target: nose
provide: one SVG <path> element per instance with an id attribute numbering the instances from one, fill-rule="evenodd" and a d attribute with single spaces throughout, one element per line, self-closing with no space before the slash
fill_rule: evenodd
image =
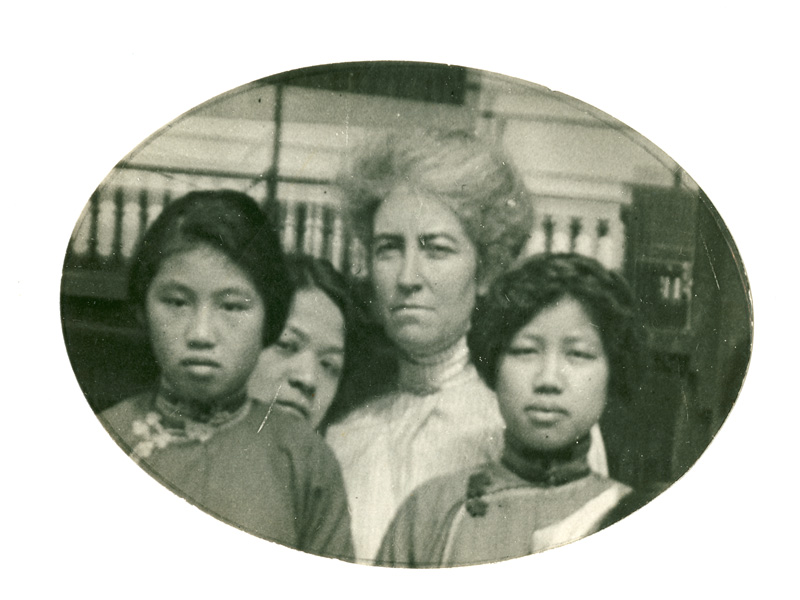
<path id="1" fill-rule="evenodd" d="M 288 382 L 291 387 L 299 391 L 307 400 L 312 400 L 316 391 L 317 379 L 317 373 L 316 358 L 313 352 L 309 351 L 305 351 L 297 354 L 294 361 L 288 378 Z"/>
<path id="2" fill-rule="evenodd" d="M 188 325 L 187 336 L 187 342 L 191 347 L 196 348 L 212 347 L 215 343 L 215 335 L 212 311 L 210 307 L 204 306 L 199 306 L 194 312 Z"/>
<path id="3" fill-rule="evenodd" d="M 420 270 L 421 264 L 421 255 L 413 247 L 404 253 L 398 276 L 398 286 L 402 289 L 408 291 L 412 291 L 421 287 L 421 283 L 422 275 Z"/>
<path id="4" fill-rule="evenodd" d="M 540 393 L 561 393 L 563 390 L 563 362 L 558 352 L 546 352 L 542 358 L 537 380 L 536 385 L 536 391 Z"/>

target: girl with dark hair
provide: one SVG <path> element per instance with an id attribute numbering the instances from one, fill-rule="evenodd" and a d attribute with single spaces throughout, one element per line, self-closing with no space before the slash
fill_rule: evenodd
<path id="1" fill-rule="evenodd" d="M 250 197 L 233 191 L 193 192 L 169 204 L 146 233 L 134 259 L 130 275 L 130 296 L 146 329 L 161 376 L 154 390 L 128 399 L 100 414 L 100 418 L 128 454 L 159 481 L 203 510 L 254 535 L 316 554 L 346 558 L 353 556 L 347 505 L 338 464 L 326 445 L 303 423 L 253 402 L 245 387 L 264 346 L 273 342 L 281 332 L 289 310 L 292 288 L 274 226 Z"/>
<path id="2" fill-rule="evenodd" d="M 385 536 L 378 557 L 378 564 L 412 567 L 456 566 L 503 560 L 549 549 L 584 537 L 609 524 L 616 506 L 632 492 L 628 486 L 592 471 L 587 460 L 592 427 L 596 427 L 610 398 L 628 402 L 635 392 L 642 346 L 633 296 L 624 279 L 591 259 L 577 255 L 538 255 L 498 279 L 479 307 L 468 341 L 479 375 L 496 393 L 506 428 L 501 459 L 438 478 L 418 488 L 402 506 Z"/>
<path id="3" fill-rule="evenodd" d="M 308 421 L 312 427 L 319 430 L 323 428 L 326 415 L 335 398 L 347 367 L 356 330 L 351 292 L 345 277 L 326 260 L 297 254 L 288 258 L 288 270 L 295 292 L 287 322 L 277 341 L 263 351 L 248 384 L 251 396 Z"/>

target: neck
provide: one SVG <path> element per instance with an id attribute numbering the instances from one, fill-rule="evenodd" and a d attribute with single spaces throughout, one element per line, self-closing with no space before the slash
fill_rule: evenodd
<path id="1" fill-rule="evenodd" d="M 166 419 L 178 422 L 191 421 L 201 423 L 210 423 L 227 421 L 232 416 L 246 403 L 248 397 L 245 387 L 232 394 L 210 400 L 199 401 L 195 399 L 182 397 L 175 393 L 167 383 L 163 380 L 155 396 L 155 406 Z"/>
<path id="2" fill-rule="evenodd" d="M 437 391 L 455 382 L 459 374 L 461 374 L 469 363 L 469 354 L 466 341 L 466 337 L 462 337 L 449 347 L 437 353 L 423 357 L 414 357 L 406 355 L 401 355 L 399 361 L 399 388 L 403 391 L 407 391 L 419 395 L 426 395 Z"/>
<path id="3" fill-rule="evenodd" d="M 502 462 L 507 468 L 520 477 L 530 482 L 542 485 L 556 486 L 565 484 L 588 475 L 590 471 L 587 460 L 587 456 L 591 443 L 590 435 L 588 434 L 566 447 L 548 451 L 534 450 L 526 447 L 517 442 L 506 430 L 505 444 L 502 458 Z"/>

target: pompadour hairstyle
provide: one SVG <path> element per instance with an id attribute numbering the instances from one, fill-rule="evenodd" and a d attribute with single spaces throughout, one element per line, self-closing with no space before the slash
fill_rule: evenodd
<path id="1" fill-rule="evenodd" d="M 533 223 L 533 208 L 532 199 L 510 161 L 493 145 L 469 133 L 461 131 L 412 130 L 387 134 L 366 144 L 337 179 L 349 224 L 356 235 L 368 249 L 371 244 L 375 214 L 382 202 L 396 189 L 403 186 L 439 200 L 455 213 L 477 250 L 479 281 L 486 283 L 511 266 L 529 237 Z"/>

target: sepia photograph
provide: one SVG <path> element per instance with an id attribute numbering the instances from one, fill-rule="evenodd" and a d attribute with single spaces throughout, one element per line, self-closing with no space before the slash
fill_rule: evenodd
<path id="1" fill-rule="evenodd" d="M 687 172 L 635 131 L 587 104 L 537 85 L 463 67 L 424 63 L 366 62 L 313 67 L 256 81 L 202 104 L 163 128 L 120 162 L 92 195 L 75 228 L 65 258 L 61 301 L 65 342 L 78 382 L 99 419 L 128 455 L 160 482 L 197 507 L 251 534 L 311 553 L 368 564 L 402 567 L 466 566 L 523 556 L 566 544 L 607 526 L 648 502 L 684 474 L 710 443 L 736 399 L 750 357 L 752 316 L 747 279 L 735 245 L 713 206 Z"/>
<path id="2" fill-rule="evenodd" d="M 569 88 L 550 70 L 444 52 L 305 52 L 290 60 L 258 60 L 196 86 L 202 63 L 182 76 L 193 94 L 173 94 L 162 84 L 139 105 L 156 111 L 105 148 L 90 148 L 82 170 L 80 152 L 63 156 L 57 172 L 81 172 L 82 195 L 71 185 L 45 234 L 47 318 L 41 325 L 53 376 L 27 375 L 58 401 L 45 426 L 60 431 L 18 467 L 25 482 L 40 479 L 67 494 L 39 493 L 18 505 L 46 514 L 39 529 L 57 540 L 47 556 L 72 538 L 76 552 L 55 569 L 67 587 L 84 578 L 88 597 L 139 597 L 151 582 L 166 595 L 296 591 L 293 583 L 358 598 L 382 584 L 391 598 L 427 588 L 433 593 L 483 595 L 508 576 L 509 592 L 534 571 L 543 590 L 563 589 L 564 573 L 582 569 L 581 591 L 601 573 L 635 570 L 620 595 L 633 598 L 645 579 L 662 592 L 682 589 L 680 568 L 692 573 L 691 589 L 709 591 L 722 561 L 739 573 L 723 585 L 733 587 L 754 551 L 759 529 L 748 533 L 737 557 L 723 521 L 751 510 L 792 535 L 786 494 L 777 493 L 775 510 L 734 489 L 756 448 L 741 439 L 756 432 L 758 448 L 783 443 L 792 416 L 754 410 L 749 388 L 777 313 L 761 302 L 769 295 L 747 224 L 713 175 L 704 180 L 704 161 L 663 133 L 648 140 L 647 114 L 671 110 L 655 102 L 640 112 L 623 110 L 591 89 L 615 86 L 614 76 L 580 71 L 584 80 Z M 752 199 L 752 170 L 729 160 L 727 168 Z M 18 543 L 20 561 L 41 547 L 39 532 Z M 19 300 L 33 289 L 27 275 L 19 276 Z M 120 55 L 128 68 L 143 58 L 135 51 Z M 785 556 L 768 536 L 763 543 L 776 556 Z M 777 229 L 792 220 L 770 217 Z M 771 466 L 756 472 L 772 481 Z M 753 206 L 775 200 L 766 192 Z"/>

